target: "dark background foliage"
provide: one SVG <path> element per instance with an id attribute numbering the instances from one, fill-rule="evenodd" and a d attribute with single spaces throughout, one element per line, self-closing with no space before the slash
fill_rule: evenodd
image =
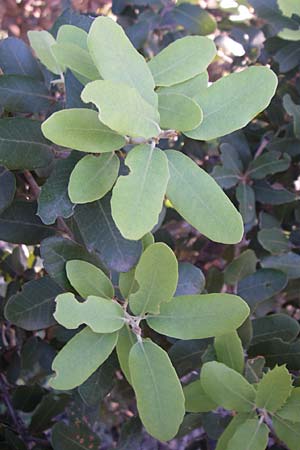
<path id="1" fill-rule="evenodd" d="M 299 319 L 300 257 L 299 157 L 300 153 L 300 43 L 277 38 L 276 34 L 284 25 L 275 1 L 270 1 L 274 13 L 264 11 L 264 1 L 250 0 L 246 8 L 222 9 L 219 2 L 213 0 L 173 3 L 166 0 L 77 1 L 73 3 L 54 0 L 45 2 L 5 0 L 0 5 L 1 35 L 10 38 L 0 42 L 0 164 L 0 313 L 1 317 L 0 354 L 1 417 L 0 450 L 152 449 L 213 450 L 217 439 L 230 419 L 222 413 L 187 414 L 176 439 L 166 445 L 158 442 L 144 433 L 137 417 L 133 392 L 122 376 L 114 353 L 80 388 L 68 393 L 55 394 L 46 387 L 53 357 L 73 333 L 56 324 L 52 316 L 55 296 L 70 287 L 64 271 L 64 263 L 72 258 L 81 259 L 109 269 L 115 278 L 120 271 L 128 271 L 136 263 L 141 251 L 141 243 L 125 241 L 111 221 L 108 197 L 91 204 L 74 206 L 67 196 L 68 177 L 81 155 L 61 151 L 46 140 L 40 132 L 40 122 L 54 111 L 67 107 L 81 107 L 80 84 L 70 72 L 66 76 L 64 93 L 60 85 L 51 83 L 53 75 L 40 65 L 25 43 L 27 29 L 50 29 L 54 36 L 61 24 L 70 23 L 88 30 L 94 15 L 113 12 L 135 46 L 148 58 L 176 39 L 189 34 L 214 35 L 219 55 L 210 67 L 210 80 L 256 63 L 269 64 L 280 78 L 277 93 L 268 109 L 241 131 L 207 143 L 182 137 L 172 145 L 190 156 L 216 179 L 240 210 L 245 224 L 245 234 L 241 243 L 234 246 L 215 244 L 196 232 L 171 209 L 167 208 L 155 232 L 155 240 L 166 242 L 175 252 L 180 262 L 180 284 L 178 293 L 219 292 L 237 292 L 252 308 L 252 319 L 239 330 L 247 355 L 246 377 L 260 377 L 264 366 L 273 368 L 275 364 L 286 364 L 293 374 L 297 386 L 300 361 Z M 178 373 L 183 379 L 196 373 L 202 363 L 215 358 L 210 340 L 175 341 L 159 337 L 161 345 L 166 348 Z M 285 449 L 283 445 L 270 439 L 270 448 Z M 9 300 L 5 318 L 2 311 Z"/>

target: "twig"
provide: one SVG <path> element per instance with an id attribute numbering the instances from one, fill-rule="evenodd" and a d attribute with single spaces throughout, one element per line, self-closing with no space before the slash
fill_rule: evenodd
<path id="1" fill-rule="evenodd" d="M 41 190 L 36 181 L 29 170 L 25 170 L 24 172 L 24 176 L 33 194 L 35 199 L 37 199 L 40 193 L 40 189 Z"/>

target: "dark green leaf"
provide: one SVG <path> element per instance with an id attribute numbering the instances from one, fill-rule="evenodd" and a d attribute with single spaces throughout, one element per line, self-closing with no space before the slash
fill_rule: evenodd
<path id="1" fill-rule="evenodd" d="M 0 78 L 0 105 L 3 106 L 6 111 L 11 112 L 19 112 L 36 113 L 44 111 L 48 109 L 55 99 L 51 97 L 49 92 L 44 83 L 41 82 L 30 77 L 18 75 L 2 75 Z"/>
<path id="2" fill-rule="evenodd" d="M 265 180 L 256 181 L 253 187 L 255 194 L 256 201 L 273 205 L 280 205 L 280 204 L 292 202 L 296 200 L 295 194 L 283 188 L 284 187 L 273 186 Z"/>
<path id="3" fill-rule="evenodd" d="M 205 284 L 205 278 L 203 272 L 197 267 L 188 262 L 179 262 L 178 267 L 178 282 L 176 291 L 174 295 L 177 296 L 185 295 L 200 294 L 204 290 Z"/>
<path id="4" fill-rule="evenodd" d="M 52 432 L 51 440 L 54 450 L 98 450 L 100 443 L 98 436 L 87 427 L 86 425 L 82 424 L 79 426 L 71 425 L 67 425 L 63 422 L 59 422 L 54 425 Z"/>
<path id="5" fill-rule="evenodd" d="M 49 327 L 55 323 L 53 315 L 55 307 L 55 297 L 62 292 L 61 288 L 53 281 L 48 277 L 45 276 L 39 279 L 30 281 L 25 284 L 21 292 L 14 295 L 10 298 L 5 308 L 5 315 L 7 319 L 16 325 L 27 330 L 36 330 Z"/>
<path id="6" fill-rule="evenodd" d="M 289 155 L 285 153 L 277 152 L 273 151 L 271 152 L 267 152 L 261 155 L 252 161 L 249 166 L 247 171 L 247 175 L 254 179 L 264 179 L 266 176 L 281 172 L 285 170 L 289 167 L 291 160 Z"/>
<path id="7" fill-rule="evenodd" d="M 41 402 L 34 412 L 33 416 L 32 416 L 29 428 L 33 433 L 39 433 L 52 427 L 54 418 L 63 412 L 65 408 L 71 399 L 69 395 L 61 394 L 63 395 L 58 395 L 52 392 L 43 397 Z"/>
<path id="8" fill-rule="evenodd" d="M 300 254 L 289 252 L 284 254 L 276 256 L 269 256 L 262 259 L 261 264 L 264 268 L 274 269 L 279 270 L 285 273 L 289 279 L 295 279 L 300 277 Z"/>
<path id="9" fill-rule="evenodd" d="M 282 229 L 278 228 L 266 228 L 268 229 L 263 229 L 259 231 L 257 237 L 259 242 L 263 248 L 273 254 L 277 254 L 284 253 L 288 251 L 290 247 L 288 238 L 286 234 L 284 233 Z"/>
<path id="10" fill-rule="evenodd" d="M 247 249 L 232 261 L 226 268 L 224 272 L 224 279 L 225 283 L 233 285 L 245 277 L 254 273 L 256 269 L 257 259 L 254 251 L 250 249 Z"/>
<path id="11" fill-rule="evenodd" d="M 43 224 L 40 219 L 36 216 L 37 204 L 34 202 L 15 200 L 0 216 L 0 239 L 6 241 L 18 244 L 38 244 L 43 239 L 52 235 L 56 232 L 55 228 Z"/>
<path id="12" fill-rule="evenodd" d="M 236 196 L 239 203 L 239 210 L 243 218 L 244 224 L 250 223 L 254 220 L 256 215 L 255 202 L 255 194 L 251 186 L 246 184 L 240 183 L 236 190 Z"/>
<path id="13" fill-rule="evenodd" d="M 252 321 L 253 330 L 253 334 L 252 345 L 256 344 L 263 341 L 267 341 L 273 338 L 279 338 L 285 341 L 290 342 L 294 340 L 298 335 L 300 331 L 300 327 L 299 322 L 286 314 L 273 314 L 263 317 L 257 318 Z"/>
<path id="14" fill-rule="evenodd" d="M 9 118 L 7 119 L 0 119 L 0 162 L 8 168 L 11 169 L 30 169 L 28 170 L 49 166 L 53 159 L 53 154 L 50 143 L 45 139 L 41 131 L 41 122 L 23 118 Z"/>
<path id="15" fill-rule="evenodd" d="M 254 345 L 249 348 L 249 356 L 252 357 L 259 355 L 263 355 L 266 360 L 266 364 L 271 367 L 274 367 L 276 364 L 281 365 L 286 364 L 290 370 L 300 370 L 300 339 L 292 343 L 285 342 L 278 338 L 274 338 L 267 341 L 261 342 Z"/>
<path id="16" fill-rule="evenodd" d="M 26 412 L 31 412 L 35 409 L 42 399 L 45 392 L 44 389 L 37 384 L 36 384 L 25 386 L 26 385 L 17 386 L 13 394 L 12 399 L 12 403 L 14 408 L 21 411 Z"/>
<path id="17" fill-rule="evenodd" d="M 274 295 L 278 293 L 286 286 L 287 282 L 287 278 L 285 274 L 279 270 L 267 269 L 260 269 L 253 274 L 246 277 L 239 281 L 237 289 L 238 294 L 252 307 L 250 308 L 255 308 L 257 304 L 266 300 Z"/>
<path id="18" fill-rule="evenodd" d="M 38 201 L 38 207 L 37 214 L 45 224 L 53 224 L 58 217 L 68 218 L 73 215 L 75 205 L 71 201 L 68 194 L 68 188 L 69 178 L 74 168 L 81 156 L 74 152 L 66 159 L 57 160 L 53 170 L 46 182 L 42 187 Z"/>
<path id="19" fill-rule="evenodd" d="M 14 197 L 16 188 L 16 180 L 14 174 L 4 167 L 0 165 L 0 213 L 8 207 L 12 201 Z"/>
<path id="20" fill-rule="evenodd" d="M 23 75 L 38 79 L 43 79 L 42 74 L 37 62 L 33 56 L 31 51 L 27 45 L 20 39 L 13 37 L 9 37 L 0 41 L 0 66 L 4 74 L 9 75 Z"/>
<path id="21" fill-rule="evenodd" d="M 106 195 L 103 199 L 84 205 L 77 205 L 75 212 L 75 219 L 85 243 L 88 248 L 99 253 L 101 260 L 109 269 L 125 272 L 131 269 L 137 262 L 142 250 L 142 245 L 140 241 L 130 241 L 122 237 L 111 216 L 110 199 L 110 195 Z"/>
<path id="22" fill-rule="evenodd" d="M 183 27 L 191 33 L 191 34 L 206 35 L 210 34 L 214 32 L 216 28 L 216 22 L 213 16 L 196 4 L 191 4 L 187 2 L 178 5 L 169 13 L 164 16 L 165 22 L 170 20 Z"/>
<path id="23" fill-rule="evenodd" d="M 172 362 L 177 372 L 180 377 L 198 368 L 202 365 L 202 357 L 206 351 L 208 346 L 209 340 L 207 339 L 198 340 L 180 340 L 176 341 L 169 351 L 169 355 Z"/>

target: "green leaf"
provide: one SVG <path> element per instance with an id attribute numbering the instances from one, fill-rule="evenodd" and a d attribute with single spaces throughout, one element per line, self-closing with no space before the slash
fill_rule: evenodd
<path id="1" fill-rule="evenodd" d="M 93 21 L 88 38 L 88 46 L 92 57 L 102 77 L 116 83 L 123 83 L 137 90 L 144 99 L 155 107 L 157 104 L 157 98 L 154 89 L 154 80 L 144 58 L 135 49 L 132 45 L 121 26 L 108 17 L 99 17 Z M 106 45 L 98 45 L 104 41 Z"/>
<path id="2" fill-rule="evenodd" d="M 71 174 L 69 182 L 68 191 L 71 201 L 75 203 L 88 203 L 100 199 L 111 189 L 117 178 L 119 170 L 120 164 L 119 158 L 113 153 L 108 153 L 97 156 L 91 155 L 87 155 L 77 163 Z"/>
<path id="3" fill-rule="evenodd" d="M 117 340 L 116 350 L 119 362 L 121 369 L 127 380 L 132 385 L 129 365 L 129 355 L 130 351 L 133 346 L 137 341 L 137 337 L 126 324 L 119 332 L 118 341 Z"/>
<path id="4" fill-rule="evenodd" d="M 70 396 L 66 394 L 61 394 L 50 392 L 44 396 L 42 400 L 38 406 L 33 413 L 29 427 L 29 429 L 33 434 L 40 433 L 51 428 L 53 424 L 53 419 L 57 416 L 63 413 L 66 407 L 70 402 Z"/>
<path id="5" fill-rule="evenodd" d="M 216 54 L 216 48 L 213 42 L 209 39 L 205 37 L 195 36 L 187 36 L 172 43 L 160 52 L 160 53 L 150 60 L 148 64 L 153 76 L 156 86 L 169 86 L 186 81 L 205 71 L 207 67 L 214 58 Z"/>
<path id="6" fill-rule="evenodd" d="M 174 93 L 158 93 L 158 108 L 160 116 L 160 125 L 162 129 L 173 129 L 181 131 L 192 130 L 200 124 L 203 118 L 202 110 L 195 101 L 185 95 Z"/>
<path id="7" fill-rule="evenodd" d="M 168 353 L 174 367 L 180 378 L 194 370 L 198 369 L 202 364 L 202 358 L 206 351 L 208 347 L 209 341 L 208 339 L 195 339 L 193 340 L 177 340 L 170 349 Z"/>
<path id="8" fill-rule="evenodd" d="M 111 270 L 115 270 L 119 272 L 129 271 L 137 263 L 142 251 L 142 243 L 138 241 L 127 240 L 121 235 L 112 218 L 110 206 L 110 195 L 108 194 L 102 199 L 92 203 L 76 206 L 74 217 L 86 246 L 91 249 L 97 252 L 105 265 Z"/>
<path id="9" fill-rule="evenodd" d="M 52 52 L 56 60 L 57 60 L 61 67 L 67 67 L 73 72 L 75 76 L 79 75 L 79 81 L 81 81 L 81 76 L 88 81 L 91 80 L 96 80 L 101 78 L 99 73 L 93 62 L 93 61 L 89 53 L 74 43 L 65 42 L 54 44 L 51 48 Z"/>
<path id="10" fill-rule="evenodd" d="M 88 262 L 80 260 L 71 260 L 66 262 L 66 270 L 67 276 L 73 288 L 79 293 L 81 297 L 86 298 L 91 295 L 96 296 L 103 297 L 111 299 L 114 295 L 114 289 L 112 284 L 109 278 L 97 267 L 93 265 Z"/>
<path id="11" fill-rule="evenodd" d="M 279 439 L 283 441 L 287 446 L 288 450 L 299 450 L 300 432 L 300 428 L 299 423 L 293 423 L 283 419 L 277 415 L 273 419 L 273 425 L 275 432 Z"/>
<path id="12" fill-rule="evenodd" d="M 145 101 L 138 91 L 138 90 L 123 83 L 119 83 L 108 80 L 97 80 L 87 84 L 83 90 L 81 96 L 82 100 L 86 103 L 91 102 L 96 105 L 99 111 L 99 119 L 107 126 L 121 134 L 128 135 L 132 137 L 143 137 L 147 139 L 158 136 L 160 132 L 159 123 L 159 114 L 155 107 Z"/>
<path id="13" fill-rule="evenodd" d="M 72 288 L 67 278 L 66 269 L 65 271 L 67 261 L 76 259 L 86 261 L 101 268 L 102 266 L 99 259 L 95 254 L 88 252 L 85 247 L 69 239 L 56 236 L 45 239 L 41 242 L 40 252 L 44 267 L 47 272 L 56 283 L 66 290 L 71 290 Z"/>
<path id="14" fill-rule="evenodd" d="M 259 419 L 247 419 L 244 423 L 240 424 L 233 436 L 228 443 L 228 449 L 233 450 L 239 450 L 242 448 L 246 450 L 265 450 L 267 446 L 268 442 L 269 429 L 264 423 L 260 423 Z"/>
<path id="15" fill-rule="evenodd" d="M 14 174 L 1 165 L 0 168 L 0 213 L 8 207 L 11 203 L 14 197 L 16 188 L 16 180 Z"/>
<path id="16" fill-rule="evenodd" d="M 277 184 L 271 185 L 265 180 L 256 181 L 253 187 L 255 194 L 256 201 L 263 203 L 268 203 L 271 205 L 280 205 L 284 203 L 294 202 L 296 199 L 296 195 L 281 186 Z"/>
<path id="17" fill-rule="evenodd" d="M 231 420 L 229 424 L 225 429 L 218 440 L 216 450 L 229 450 L 228 445 L 229 442 L 232 437 L 240 426 L 241 425 L 251 416 L 251 413 L 238 413 L 238 414 L 234 416 Z"/>
<path id="18" fill-rule="evenodd" d="M 251 186 L 240 182 L 236 190 L 236 197 L 239 203 L 239 210 L 243 218 L 244 223 L 246 224 L 250 223 L 254 220 L 256 216 L 255 201 L 255 195 L 254 191 Z"/>
<path id="19" fill-rule="evenodd" d="M 130 308 L 134 314 L 142 316 L 146 313 L 150 313 L 155 314 L 159 313 L 161 303 L 170 301 L 175 293 L 178 279 L 178 265 L 176 257 L 170 248 L 165 243 L 154 243 L 147 248 L 143 253 L 135 269 L 135 279 L 138 284 L 138 289 L 129 295 L 129 304 Z"/>
<path id="20" fill-rule="evenodd" d="M 62 73 L 63 69 L 58 62 L 55 57 L 52 51 L 52 47 L 56 42 L 53 36 L 48 32 L 44 30 L 40 31 L 30 30 L 27 34 L 31 47 L 34 49 L 35 53 L 42 63 L 53 73 L 58 75 Z"/>
<path id="21" fill-rule="evenodd" d="M 209 72 L 205 71 L 186 81 L 167 87 L 159 87 L 157 91 L 159 95 L 160 94 L 181 94 L 193 99 L 197 95 L 198 95 L 200 91 L 205 90 L 208 86 L 208 73 Z"/>
<path id="22" fill-rule="evenodd" d="M 153 148 L 149 145 L 140 145 L 132 149 L 126 158 L 125 162 L 130 170 L 130 175 L 119 177 L 113 190 L 111 202 L 112 211 L 112 215 L 115 222 L 122 235 L 127 239 L 136 240 L 140 239 L 157 224 L 162 207 L 169 177 L 168 162 L 164 153 L 159 148 Z"/>
<path id="23" fill-rule="evenodd" d="M 45 276 L 39 279 L 30 281 L 24 284 L 22 291 L 10 297 L 5 307 L 5 318 L 22 329 L 29 330 L 36 330 L 46 328 L 56 323 L 53 316 L 53 314 L 55 307 L 55 297 L 60 294 L 61 294 L 62 290 L 50 277 Z"/>
<path id="24" fill-rule="evenodd" d="M 52 364 L 52 368 L 56 373 L 54 377 L 49 381 L 52 388 L 60 390 L 67 390 L 72 389 L 80 385 L 106 360 L 113 350 L 117 341 L 118 333 L 104 334 L 94 333 L 88 326 L 71 338 L 55 358 Z"/>
<path id="25" fill-rule="evenodd" d="M 215 19 L 207 10 L 200 8 L 198 4 L 192 4 L 185 1 L 181 3 L 176 5 L 169 13 L 172 21 L 189 31 L 190 34 L 194 34 L 205 35 L 212 34 L 215 30 L 217 25 Z M 165 20 L 167 20 L 168 14 L 167 12 L 164 16 Z"/>
<path id="26" fill-rule="evenodd" d="M 277 411 L 276 416 L 278 416 L 282 419 L 292 422 L 300 422 L 300 387 L 296 387 L 298 388 L 293 388 L 291 394 L 284 405 L 283 404 L 282 408 Z"/>
<path id="27" fill-rule="evenodd" d="M 291 376 L 288 371 L 284 365 L 280 366 L 276 366 L 271 370 L 265 374 L 262 379 L 259 383 L 257 387 L 256 400 L 256 406 L 259 408 L 266 409 L 267 411 L 274 412 L 283 406 L 287 399 L 291 393 L 292 389 L 292 380 Z"/>
<path id="28" fill-rule="evenodd" d="M 203 111 L 204 116 L 203 121 L 197 129 L 184 133 L 189 137 L 200 140 L 210 140 L 228 134 L 245 126 L 259 113 L 265 109 L 269 104 L 275 92 L 277 85 L 277 77 L 271 70 L 266 67 L 255 66 L 238 73 L 234 73 L 220 79 L 214 83 L 205 91 L 195 98 L 199 104 Z M 255 97 L 252 92 L 256 93 Z"/>
<path id="29" fill-rule="evenodd" d="M 92 449 L 99 447 L 100 441 L 96 433 L 92 432 L 90 428 L 83 423 L 77 424 L 67 425 L 61 421 L 55 423 L 51 431 L 51 442 L 54 450 L 90 450 L 92 444 Z"/>
<path id="30" fill-rule="evenodd" d="M 263 154 L 252 160 L 248 168 L 247 173 L 248 176 L 253 179 L 264 179 L 266 176 L 270 175 L 287 170 L 291 162 L 290 156 L 286 153 L 278 152 L 274 151 L 270 151 Z"/>
<path id="31" fill-rule="evenodd" d="M 124 326 L 124 311 L 118 303 L 108 299 L 95 296 L 88 296 L 84 302 L 78 302 L 73 293 L 64 293 L 56 296 L 56 309 L 54 315 L 56 321 L 68 329 L 75 329 L 83 324 L 88 325 L 89 328 L 96 333 L 111 333 L 118 330 Z"/>
<path id="32" fill-rule="evenodd" d="M 165 335 L 181 339 L 200 339 L 225 334 L 238 328 L 244 321 L 249 313 L 249 307 L 239 297 L 229 294 L 207 294 L 201 295 L 180 296 L 173 298 L 170 302 L 161 304 L 160 313 L 158 316 L 148 316 L 147 321 L 148 325 L 156 331 Z"/>
<path id="33" fill-rule="evenodd" d="M 9 118 L 0 120 L 0 163 L 13 170 L 20 169 L 26 169 L 30 170 L 50 166 L 53 159 L 53 154 L 50 143 L 44 138 L 41 132 L 41 126 L 40 122 L 29 119 L 21 118 Z"/>
<path id="34" fill-rule="evenodd" d="M 16 75 L 2 75 L 0 78 L 0 105 L 8 112 L 40 113 L 46 111 L 55 102 L 55 98 L 51 96 L 49 91 L 43 82 L 26 76 Z"/>
<path id="35" fill-rule="evenodd" d="M 300 105 L 294 103 L 289 94 L 285 94 L 283 97 L 283 106 L 288 114 L 293 117 L 293 125 L 294 133 L 295 137 L 299 139 L 300 137 Z"/>
<path id="36" fill-rule="evenodd" d="M 263 229 L 259 231 L 257 235 L 257 239 L 264 249 L 268 251 L 273 254 L 285 253 L 289 250 L 290 244 L 289 246 L 289 241 L 287 236 L 282 229 L 278 228 L 266 228 L 268 229 Z"/>
<path id="37" fill-rule="evenodd" d="M 187 262 L 179 262 L 178 267 L 178 282 L 176 290 L 174 296 L 186 295 L 199 294 L 204 290 L 205 284 L 205 278 L 203 272 L 198 267 L 191 264 Z"/>
<path id="38" fill-rule="evenodd" d="M 248 383 L 242 375 L 222 363 L 213 361 L 204 364 L 201 373 L 201 379 L 202 385 L 205 391 L 218 405 L 230 410 L 234 410 L 243 412 L 250 411 L 254 408 L 254 404 L 256 392 L 253 386 Z"/>
<path id="39" fill-rule="evenodd" d="M 88 33 L 83 29 L 77 26 L 75 26 L 71 24 L 66 24 L 59 27 L 56 40 L 59 44 L 64 43 L 72 43 L 80 47 L 85 50 L 88 50 L 87 43 Z"/>
<path id="40" fill-rule="evenodd" d="M 68 147 L 74 150 L 78 150 L 90 153 L 99 153 L 110 152 L 119 149 L 125 145 L 125 139 L 99 121 L 97 112 L 88 109 L 78 108 L 58 111 L 50 116 L 42 125 L 43 134 L 50 140 L 56 144 L 61 146 Z"/>
<path id="41" fill-rule="evenodd" d="M 252 345 L 264 341 L 269 340 L 273 338 L 279 338 L 285 341 L 291 342 L 297 337 L 300 332 L 300 325 L 298 321 L 286 314 L 272 314 L 264 317 L 255 318 L 252 322 L 253 330 L 253 334 Z"/>
<path id="42" fill-rule="evenodd" d="M 245 372 L 245 377 L 249 383 L 253 384 L 257 384 L 259 382 L 263 375 L 263 371 L 265 366 L 265 359 L 262 355 L 252 359 L 248 359 L 246 363 Z"/>
<path id="43" fill-rule="evenodd" d="M 250 249 L 248 249 L 243 252 L 230 263 L 226 268 L 224 272 L 224 280 L 226 284 L 234 285 L 241 279 L 255 272 L 256 268 L 257 261 L 258 261 L 254 251 Z"/>
<path id="44" fill-rule="evenodd" d="M 183 388 L 185 399 L 185 408 L 187 412 L 195 412 L 193 413 L 202 412 L 207 412 L 216 409 L 218 405 L 206 394 L 203 388 L 200 380 L 196 380 Z"/>
<path id="45" fill-rule="evenodd" d="M 247 302 L 249 306 L 253 309 L 260 303 L 270 298 L 274 295 L 278 293 L 285 287 L 287 283 L 287 279 L 286 275 L 282 272 L 278 270 L 268 269 L 259 269 L 253 274 L 246 277 L 239 281 L 237 288 L 237 293 Z"/>
<path id="46" fill-rule="evenodd" d="M 244 354 L 242 344 L 240 339 L 236 331 L 235 331 L 222 335 L 216 337 L 214 341 L 214 346 L 216 353 L 218 361 L 223 363 L 229 367 L 240 373 L 243 373 L 244 365 Z"/>
<path id="47" fill-rule="evenodd" d="M 130 271 L 126 272 L 123 272 L 119 274 L 119 289 L 124 299 L 128 299 L 129 295 L 133 292 L 135 292 L 138 288 L 138 286 L 135 280 L 135 267 L 133 267 Z"/>
<path id="48" fill-rule="evenodd" d="M 295 279 L 300 277 L 300 256 L 296 253 L 292 252 L 288 252 L 281 255 L 273 256 L 268 256 L 262 259 L 261 262 L 262 267 L 271 269 L 275 269 L 281 271 L 285 273 L 289 279 Z"/>
<path id="49" fill-rule="evenodd" d="M 60 160 L 56 160 L 53 170 L 44 185 L 42 186 L 38 200 L 38 207 L 37 214 L 45 224 L 53 224 L 58 217 L 70 218 L 73 214 L 75 205 L 71 201 L 68 195 L 68 185 L 69 177 L 75 165 L 80 157 L 79 153 L 71 153 L 68 158 Z"/>
<path id="50" fill-rule="evenodd" d="M 217 242 L 232 244 L 240 241 L 243 234 L 243 226 L 241 217 L 229 199 L 213 179 L 212 177 L 199 167 L 189 158 L 180 152 L 172 150 L 167 150 L 166 153 L 169 161 L 170 179 L 167 188 L 167 195 L 174 207 L 182 216 L 186 220 L 199 231 L 209 238 Z"/>
<path id="51" fill-rule="evenodd" d="M 43 224 L 36 214 L 37 206 L 36 202 L 31 202 L 18 200 L 14 200 L 0 215 L 0 239 L 11 243 L 20 244 L 29 244 L 27 245 L 39 244 L 41 240 L 55 234 L 56 228 Z"/>
<path id="52" fill-rule="evenodd" d="M 166 352 L 150 340 L 141 342 L 137 342 L 130 351 L 129 362 L 132 384 L 137 398 L 137 405 L 140 417 L 148 433 L 159 440 L 165 441 L 171 439 L 175 436 L 184 417 L 184 397 L 179 380 Z"/>

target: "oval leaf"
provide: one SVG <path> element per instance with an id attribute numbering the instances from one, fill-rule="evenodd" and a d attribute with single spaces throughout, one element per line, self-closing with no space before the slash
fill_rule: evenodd
<path id="1" fill-rule="evenodd" d="M 125 139 L 99 121 L 97 112 L 88 109 L 78 108 L 59 111 L 51 115 L 42 125 L 42 130 L 44 135 L 55 144 L 73 149 L 91 153 L 96 153 L 111 152 L 120 148 L 125 145 Z"/>
<path id="2" fill-rule="evenodd" d="M 278 82 L 275 73 L 266 67 L 252 67 L 238 73 L 234 73 L 222 78 L 211 85 L 206 91 L 202 91 L 200 96 L 195 97 L 203 111 L 203 120 L 199 127 L 194 130 L 184 133 L 189 137 L 200 140 L 210 140 L 228 134 L 245 126 L 259 113 L 265 109 L 274 95 Z"/>
<path id="3" fill-rule="evenodd" d="M 240 424 L 237 430 L 229 441 L 227 448 L 231 450 L 265 450 L 267 446 L 268 442 L 269 429 L 264 423 L 260 423 L 259 419 L 248 419 L 242 424 Z"/>
<path id="4" fill-rule="evenodd" d="M 217 408 L 218 406 L 205 392 L 203 388 L 200 380 L 197 380 L 184 387 L 183 391 L 185 396 L 185 408 L 187 412 L 191 412 L 195 413 L 202 412 L 208 412 Z"/>
<path id="5" fill-rule="evenodd" d="M 286 401 L 291 393 L 292 389 L 292 380 L 291 376 L 288 371 L 284 365 L 280 366 L 276 366 L 271 370 L 265 374 L 262 379 L 259 383 L 257 387 L 256 402 L 256 407 L 272 412 L 276 411 L 283 406 Z"/>
<path id="6" fill-rule="evenodd" d="M 120 163 L 118 157 L 113 153 L 99 155 L 101 156 L 88 155 L 81 159 L 76 165 L 71 174 L 68 189 L 69 197 L 73 203 L 88 203 L 102 198 L 112 187 L 118 175 Z"/>
<path id="7" fill-rule="evenodd" d="M 170 179 L 167 188 L 167 196 L 176 210 L 195 228 L 213 241 L 231 244 L 239 242 L 243 234 L 243 223 L 240 215 L 228 198 L 217 184 L 212 177 L 199 167 L 188 157 L 177 151 L 167 149 L 166 153 L 169 161 Z"/>
<path id="8" fill-rule="evenodd" d="M 72 389 L 80 385 L 106 360 L 113 350 L 116 344 L 118 335 L 117 333 L 105 334 L 94 333 L 88 326 L 71 338 L 55 358 L 52 364 L 52 368 L 56 373 L 55 377 L 50 380 L 50 384 L 52 388 L 60 390 L 67 390 Z"/>
<path id="9" fill-rule="evenodd" d="M 236 331 L 222 335 L 216 337 L 214 341 L 214 346 L 216 353 L 218 361 L 223 363 L 229 367 L 240 373 L 243 373 L 244 365 L 244 354 L 242 344 L 240 339 Z"/>
<path id="10" fill-rule="evenodd" d="M 245 302 L 240 298 L 234 295 L 228 294 L 207 294 L 201 295 L 180 296 L 173 298 L 169 303 L 161 303 L 160 314 L 156 316 L 147 317 L 147 324 L 156 331 L 165 335 L 181 339 L 201 339 L 220 335 L 231 332 L 239 327 L 247 317 L 249 313 L 249 308 Z"/>
<path id="11" fill-rule="evenodd" d="M 166 352 L 157 345 L 149 340 L 134 344 L 130 352 L 129 363 L 132 383 L 137 399 L 137 405 L 140 417 L 147 431 L 155 438 L 164 441 L 171 439 L 175 436 L 184 417 L 184 397 L 179 380 Z"/>
<path id="12" fill-rule="evenodd" d="M 170 248 L 165 243 L 154 243 L 145 250 L 140 259 L 135 271 L 135 279 L 138 284 L 138 290 L 129 295 L 129 302 L 130 308 L 134 314 L 143 316 L 146 313 L 159 313 L 161 303 L 171 300 L 176 290 L 178 278 L 178 265 L 176 257 Z"/>
<path id="13" fill-rule="evenodd" d="M 162 207 L 169 177 L 168 162 L 164 153 L 158 148 L 153 148 L 149 145 L 140 145 L 131 150 L 125 161 L 126 165 L 130 168 L 130 175 L 119 177 L 113 191 L 111 202 L 112 212 L 113 218 L 122 235 L 128 239 L 136 240 L 140 239 L 157 224 Z"/>
<path id="14" fill-rule="evenodd" d="M 164 93 L 158 93 L 158 108 L 160 115 L 160 126 L 164 129 L 173 129 L 183 131 L 191 130 L 199 126 L 203 118 L 202 110 L 194 100 L 184 95 L 173 93 L 168 94 Z"/>

